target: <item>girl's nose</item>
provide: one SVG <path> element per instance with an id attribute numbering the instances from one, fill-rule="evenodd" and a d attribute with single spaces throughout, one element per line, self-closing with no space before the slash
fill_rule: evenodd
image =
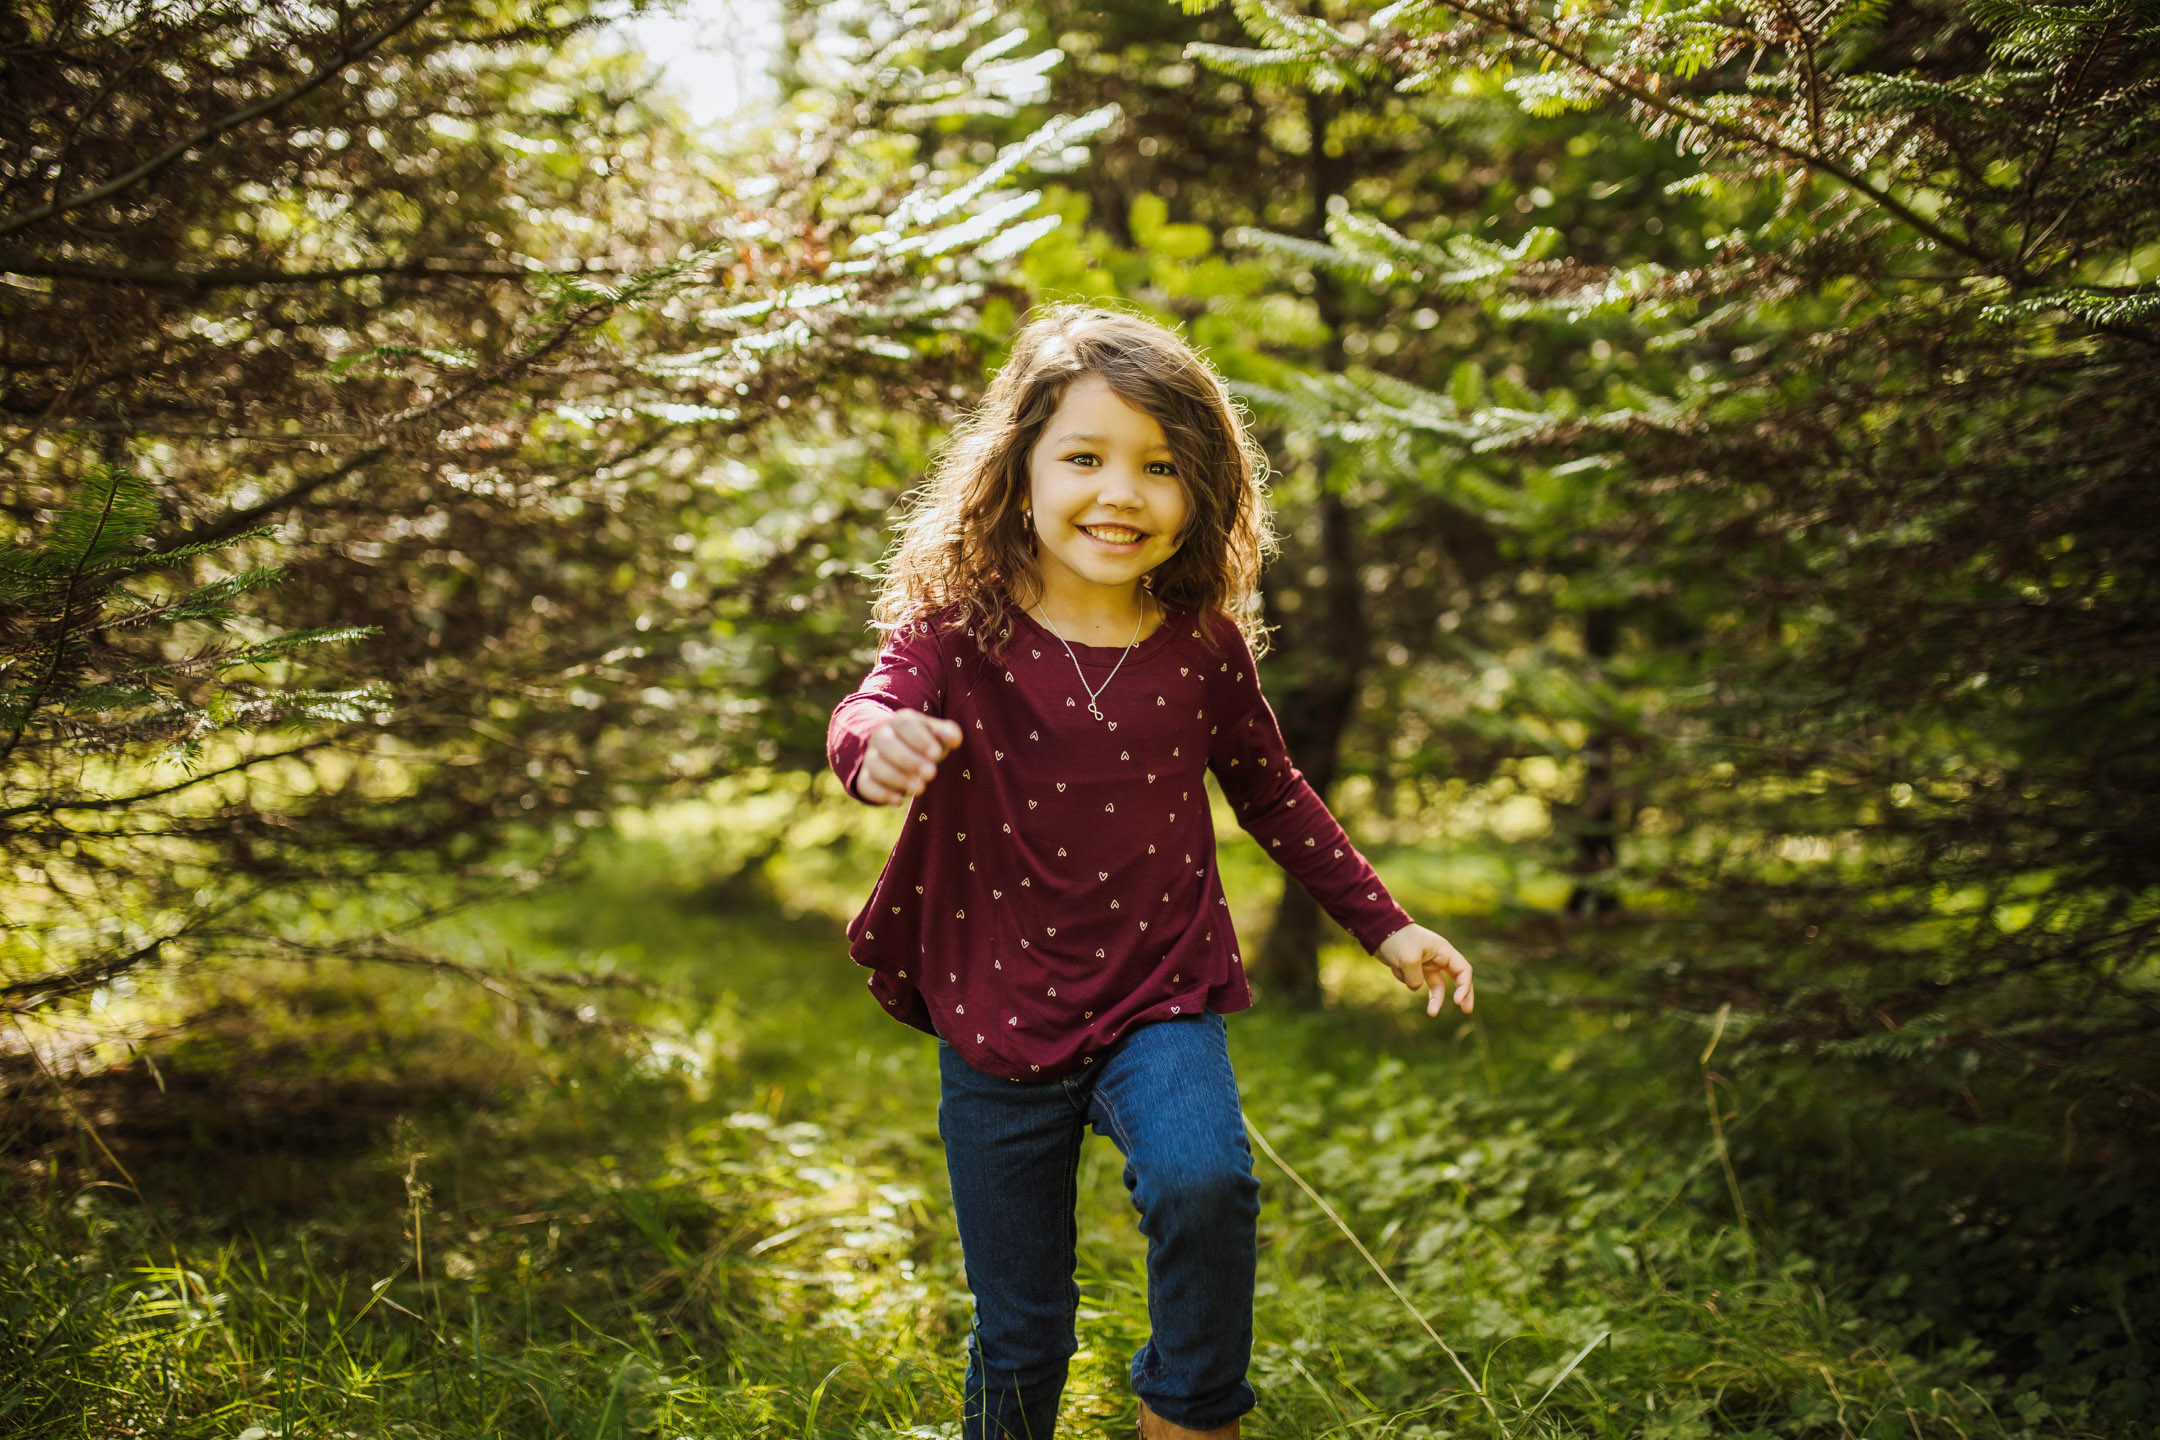
<path id="1" fill-rule="evenodd" d="M 1124 508 L 1135 507 L 1140 501 L 1140 490 L 1135 478 L 1117 466 L 1104 466 L 1102 482 L 1098 491 L 1098 503 Z"/>

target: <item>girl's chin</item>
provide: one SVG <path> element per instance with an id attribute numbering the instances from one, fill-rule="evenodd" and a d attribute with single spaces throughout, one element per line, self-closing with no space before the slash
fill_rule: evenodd
<path id="1" fill-rule="evenodd" d="M 1087 562 L 1070 566 L 1081 578 L 1095 585 L 1121 588 L 1137 584 L 1156 562 L 1150 560 L 1137 548 L 1130 556 L 1116 557 L 1097 555 L 1089 557 Z"/>

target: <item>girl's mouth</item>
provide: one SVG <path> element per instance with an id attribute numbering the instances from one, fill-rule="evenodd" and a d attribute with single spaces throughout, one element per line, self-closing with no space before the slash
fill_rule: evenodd
<path id="1" fill-rule="evenodd" d="M 1101 543 L 1122 547 L 1136 545 L 1147 538 L 1146 533 L 1128 526 L 1112 524 L 1108 525 L 1085 525 L 1078 527 L 1091 538 Z"/>

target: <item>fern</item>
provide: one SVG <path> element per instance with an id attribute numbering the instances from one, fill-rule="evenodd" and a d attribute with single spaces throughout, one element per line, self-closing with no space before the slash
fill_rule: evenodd
<path id="1" fill-rule="evenodd" d="M 1245 30 L 1263 45 L 1315 54 L 1331 47 L 1350 48 L 1351 42 L 1323 20 L 1281 8 L 1267 0 L 1233 0 L 1233 10 Z"/>
<path id="2" fill-rule="evenodd" d="M 1590 110 L 1603 102 L 1606 87 L 1594 79 L 1565 72 L 1542 72 L 1514 75 L 1505 82 L 1505 88 L 1514 95 L 1525 112 L 1542 117 L 1552 117 L 1572 111 Z"/>
<path id="3" fill-rule="evenodd" d="M 1223 241 L 1226 246 L 1256 248 L 1309 267 L 1362 282 L 1369 282 L 1373 276 L 1374 260 L 1351 253 L 1337 246 L 1251 227 L 1236 227 L 1224 234 Z"/>
<path id="4" fill-rule="evenodd" d="M 233 546 L 185 545 L 158 552 L 149 545 L 162 511 L 151 485 L 130 470 L 90 467 L 68 500 L 32 538 L 0 548 L 0 596 L 22 619 L 0 639 L 0 671 L 15 681 L 0 693 L 0 760 L 42 754 L 61 746 L 120 755 L 147 742 L 152 763 L 194 753 L 210 730 L 359 715 L 388 703 L 380 687 L 364 687 L 369 705 L 302 688 L 269 690 L 244 681 L 203 683 L 197 676 L 256 668 L 326 645 L 350 643 L 378 633 L 373 626 L 327 626 L 290 631 L 178 661 L 166 658 L 190 627 L 217 632 L 233 625 L 240 597 L 276 584 L 285 572 L 275 565 L 255 565 L 160 596 L 141 595 L 124 584 L 132 576 Z M 237 539 L 259 540 L 259 529 Z"/>
<path id="5" fill-rule="evenodd" d="M 2069 287 L 2037 291 L 2010 301 L 1994 303 L 1982 309 L 1983 318 L 1999 322 L 2028 321 L 2060 312 L 2097 326 L 2107 326 L 2149 323 L 2160 318 L 2160 283 L 2119 294 Z"/>
<path id="6" fill-rule="evenodd" d="M 159 505 L 150 485 L 130 472 L 99 466 L 89 471 L 49 524 L 46 543 L 35 547 L 14 543 L 0 548 L 0 596 L 21 603 L 34 603 L 39 596 L 65 609 L 71 591 L 52 589 L 55 580 L 99 573 L 119 567 L 140 554 L 143 541 L 158 519 Z"/>
<path id="7" fill-rule="evenodd" d="M 1324 93 L 1335 93 L 1347 88 L 1348 79 L 1323 57 L 1292 49 L 1252 49 L 1197 41 L 1185 47 L 1185 58 L 1222 74 L 1253 83 L 1308 88 Z"/>

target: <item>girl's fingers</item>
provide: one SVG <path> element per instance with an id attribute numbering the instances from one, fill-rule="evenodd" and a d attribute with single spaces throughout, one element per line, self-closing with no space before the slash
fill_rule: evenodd
<path id="1" fill-rule="evenodd" d="M 959 739 L 958 727 L 950 722 L 904 712 L 889 725 L 888 732 L 912 754 L 934 764 L 957 746 Z"/>
<path id="2" fill-rule="evenodd" d="M 877 803 L 894 803 L 908 795 L 918 793 L 934 771 L 934 767 L 915 758 L 908 751 L 908 758 L 897 760 L 874 745 L 864 761 L 863 772 L 891 793 L 891 798 Z"/>
<path id="3" fill-rule="evenodd" d="M 1428 1015 L 1436 1017 L 1446 1005 L 1452 987 L 1454 1003 L 1467 1015 L 1474 1007 L 1471 966 L 1458 955 L 1430 958 L 1423 963 L 1428 999 Z"/>
<path id="4" fill-rule="evenodd" d="M 942 758 L 943 750 L 926 747 L 916 738 L 902 732 L 902 727 L 897 722 L 877 732 L 872 741 L 872 751 L 882 757 L 902 779 L 903 784 L 908 778 L 926 782 L 934 775 L 936 761 Z"/>
<path id="5" fill-rule="evenodd" d="M 884 805 L 892 803 L 894 797 L 891 787 L 879 779 L 875 773 L 874 757 L 867 757 L 856 778 L 856 792 L 865 800 L 873 804 Z"/>
<path id="6" fill-rule="evenodd" d="M 897 796 L 889 769 L 880 756 L 873 752 L 865 757 L 856 786 L 865 799 L 880 805 L 891 804 Z"/>

